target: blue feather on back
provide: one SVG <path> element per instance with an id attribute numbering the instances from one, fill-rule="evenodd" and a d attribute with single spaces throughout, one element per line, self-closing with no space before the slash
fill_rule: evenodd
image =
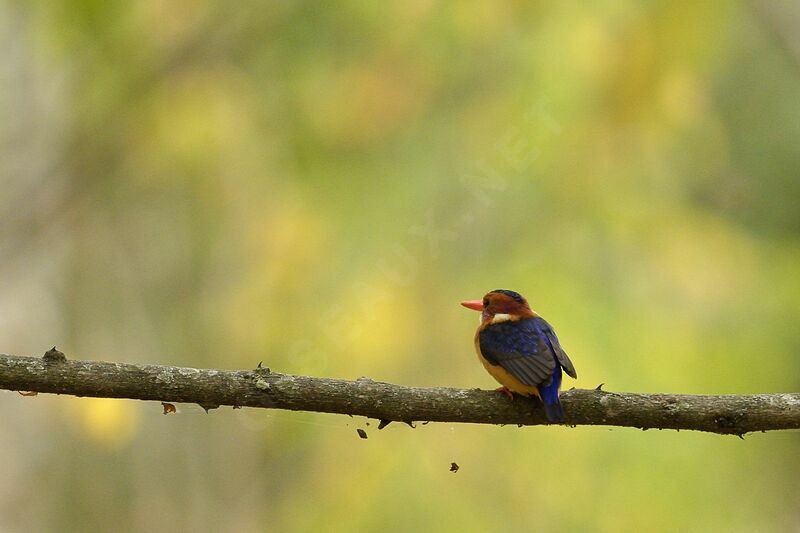
<path id="1" fill-rule="evenodd" d="M 548 420 L 551 422 L 562 422 L 564 419 L 564 412 L 559 399 L 559 391 L 562 380 L 562 369 L 557 359 L 550 384 L 544 386 L 540 386 L 539 390 Z M 554 358 L 556 358 L 554 349 L 548 337 L 544 336 Z"/>
<path id="2" fill-rule="evenodd" d="M 560 367 L 556 367 L 552 377 L 552 380 L 550 384 L 546 386 L 540 386 L 539 389 L 543 402 L 547 405 L 551 405 L 559 403 L 559 398 L 558 394 L 562 378 L 562 371 Z"/>

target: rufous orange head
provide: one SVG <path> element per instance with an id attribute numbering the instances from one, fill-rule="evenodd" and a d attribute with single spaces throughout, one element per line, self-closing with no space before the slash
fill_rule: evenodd
<path id="1" fill-rule="evenodd" d="M 510 290 L 500 289 L 496 289 L 486 294 L 482 300 L 469 300 L 461 302 L 462 306 L 481 312 L 482 323 L 488 320 L 492 320 L 498 315 L 506 315 L 511 319 L 516 319 L 532 317 L 535 315 L 529 306 L 527 300 L 518 293 Z"/>

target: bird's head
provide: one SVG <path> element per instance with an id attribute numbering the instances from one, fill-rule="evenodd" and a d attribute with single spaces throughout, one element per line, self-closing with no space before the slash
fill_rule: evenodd
<path id="1" fill-rule="evenodd" d="M 529 306 L 525 298 L 518 293 L 513 291 L 502 289 L 498 289 L 490 292 L 485 295 L 482 300 L 469 300 L 461 302 L 463 306 L 477 311 L 481 311 L 481 319 L 482 323 L 488 322 L 495 323 L 510 320 L 518 320 L 522 318 L 528 318 L 536 316 Z"/>

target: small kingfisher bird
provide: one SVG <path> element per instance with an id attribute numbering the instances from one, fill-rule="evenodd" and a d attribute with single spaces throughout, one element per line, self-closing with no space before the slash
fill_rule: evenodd
<path id="1" fill-rule="evenodd" d="M 542 401 L 548 421 L 556 423 L 564 421 L 564 412 L 559 400 L 559 391 L 562 380 L 562 369 L 573 378 L 577 377 L 574 366 L 561 346 L 553 328 L 540 316 L 531 309 L 526 299 L 514 291 L 499 289 L 489 292 L 480 300 L 469 300 L 460 303 L 465 307 L 481 312 L 481 323 L 475 335 L 475 345 L 480 361 L 486 369 L 502 386 L 498 390 L 513 399 L 513 392 L 526 396 L 535 396 Z"/>

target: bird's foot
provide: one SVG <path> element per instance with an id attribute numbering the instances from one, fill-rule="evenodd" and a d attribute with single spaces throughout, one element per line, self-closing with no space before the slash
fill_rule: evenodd
<path id="1" fill-rule="evenodd" d="M 507 396 L 512 402 L 514 400 L 514 396 L 512 391 L 506 387 L 504 386 L 503 386 L 496 389 L 495 388 L 495 392 L 500 392 Z"/>

